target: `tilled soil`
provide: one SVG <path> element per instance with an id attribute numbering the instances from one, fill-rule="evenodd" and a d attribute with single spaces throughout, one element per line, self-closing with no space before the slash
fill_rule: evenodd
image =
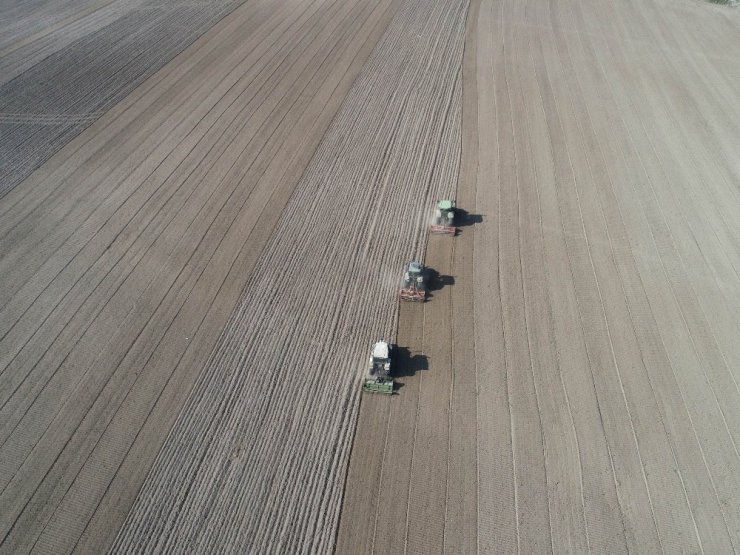
<path id="1" fill-rule="evenodd" d="M 327 0 L 298 5 L 263 0 L 242 6 L 95 123 L 2 200 L 1 364 L 0 551 L 102 552 L 112 543 L 153 461 L 216 342 L 299 179 L 355 79 L 398 7 L 393 1 L 339 3 Z"/>
<path id="2" fill-rule="evenodd" d="M 726 48 L 740 37 L 740 13 L 706 4 L 683 2 L 505 2 L 481 0 L 470 7 L 463 72 L 463 146 L 457 205 L 479 217 L 456 238 L 430 238 L 425 260 L 452 274 L 450 292 L 439 291 L 421 310 L 401 308 L 397 342 L 416 350 L 425 363 L 391 400 L 364 396 L 349 468 L 337 546 L 339 553 L 526 552 L 732 552 L 740 548 L 740 459 L 737 452 L 739 310 L 740 166 L 737 155 L 740 117 L 732 92 L 740 87 L 739 65 Z"/>
<path id="3" fill-rule="evenodd" d="M 341 0 L 218 2 L 28 1 L 3 8 L 0 27 L 0 207 L 0 553 L 209 552 L 469 553 L 474 552 L 731 552 L 740 550 L 740 323 L 740 111 L 740 60 L 731 52 L 740 35 L 740 11 L 690 0 L 641 2 L 498 0 Z M 396 396 L 359 395 L 359 383 L 372 341 L 391 338 L 398 346 Z M 439 274 L 426 304 L 396 304 L 403 263 L 420 257 Z M 467 213 L 459 237 L 426 236 L 434 200 L 451 195 Z"/>
<path id="4" fill-rule="evenodd" d="M 231 11 L 244 1 L 211 0 L 192 2 L 172 0 L 90 0 L 65 2 L 15 2 L 0 12 L 0 198 L 64 146 Z"/>
<path id="5" fill-rule="evenodd" d="M 371 338 L 389 337 L 394 328 L 402 263 L 423 253 L 427 209 L 437 197 L 449 195 L 458 176 L 461 102 L 460 75 L 466 2 L 438 3 L 425 10 L 423 2 L 405 1 L 344 102 L 297 187 L 228 324 L 150 474 L 114 546 L 115 552 L 143 551 L 326 552 L 334 545 L 345 471 L 358 407 L 359 383 Z"/>

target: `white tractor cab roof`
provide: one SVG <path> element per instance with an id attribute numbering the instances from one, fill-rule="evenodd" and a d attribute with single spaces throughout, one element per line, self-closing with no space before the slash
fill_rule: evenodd
<path id="1" fill-rule="evenodd" d="M 408 272 L 411 274 L 421 274 L 423 271 L 423 265 L 419 262 L 413 261 L 408 263 Z"/>
<path id="2" fill-rule="evenodd" d="M 389 344 L 384 341 L 378 341 L 373 347 L 372 354 L 373 358 L 380 359 L 389 359 Z"/>

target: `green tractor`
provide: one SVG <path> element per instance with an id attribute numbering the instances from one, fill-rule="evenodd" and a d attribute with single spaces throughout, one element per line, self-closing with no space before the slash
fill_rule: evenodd
<path id="1" fill-rule="evenodd" d="M 454 226 L 455 218 L 455 201 L 451 200 L 439 200 L 435 212 L 434 222 L 431 226 L 431 232 L 438 234 L 456 235 L 458 228 Z"/>
<path id="2" fill-rule="evenodd" d="M 391 369 L 391 345 L 385 341 L 379 341 L 373 345 L 368 367 L 363 383 L 362 390 L 372 393 L 392 394 L 394 389 L 394 380 L 390 377 Z"/>

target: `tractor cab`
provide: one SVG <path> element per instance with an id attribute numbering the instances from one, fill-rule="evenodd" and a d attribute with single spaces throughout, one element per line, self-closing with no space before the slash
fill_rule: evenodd
<path id="1" fill-rule="evenodd" d="M 424 301 L 426 298 L 426 269 L 420 262 L 410 261 L 407 265 L 399 295 L 401 300 L 418 301 Z"/>
<path id="2" fill-rule="evenodd" d="M 394 385 L 393 379 L 391 377 L 391 345 L 385 341 L 379 341 L 373 345 L 367 371 L 365 377 L 363 384 L 363 391 L 374 393 L 392 394 Z"/>
<path id="3" fill-rule="evenodd" d="M 446 234 L 454 236 L 457 232 L 458 228 L 454 226 L 455 220 L 455 201 L 451 200 L 440 200 L 437 204 L 434 217 L 434 222 L 431 226 L 431 233 Z"/>

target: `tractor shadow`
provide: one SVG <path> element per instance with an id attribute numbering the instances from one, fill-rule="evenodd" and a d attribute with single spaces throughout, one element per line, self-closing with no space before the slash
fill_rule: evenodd
<path id="1" fill-rule="evenodd" d="M 464 209 L 456 208 L 455 217 L 455 226 L 460 228 L 465 227 L 469 227 L 482 222 L 483 220 L 483 216 L 479 214 L 472 214 L 465 210 Z"/>
<path id="2" fill-rule="evenodd" d="M 412 377 L 419 372 L 424 371 L 428 369 L 428 359 L 425 355 L 417 353 L 413 353 L 406 347 L 396 347 L 394 355 L 394 368 L 392 376 L 396 378 Z M 393 391 L 397 391 L 405 385 L 396 381 Z"/>
<path id="3" fill-rule="evenodd" d="M 435 269 L 427 268 L 427 300 L 433 297 L 435 291 L 439 291 L 445 287 L 455 285 L 455 280 L 454 276 L 446 275 L 441 275 Z"/>

